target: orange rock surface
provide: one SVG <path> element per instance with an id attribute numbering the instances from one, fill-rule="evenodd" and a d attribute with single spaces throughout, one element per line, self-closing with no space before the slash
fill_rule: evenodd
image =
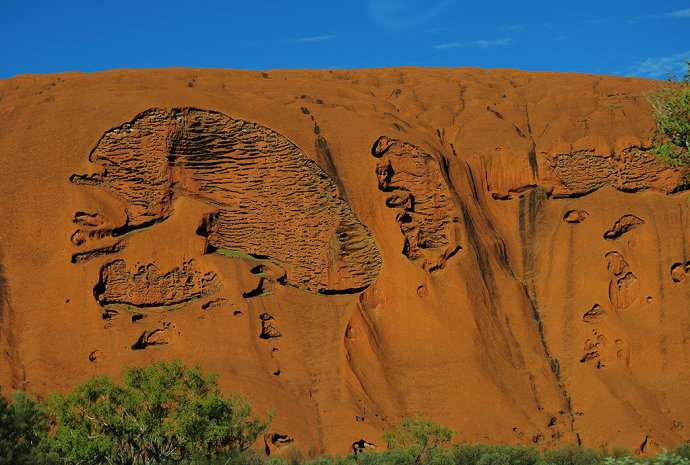
<path id="1" fill-rule="evenodd" d="M 307 456 L 348 452 L 359 439 L 383 448 L 380 436 L 404 416 L 420 411 L 459 432 L 458 440 L 550 446 L 580 442 L 591 447 L 622 445 L 646 454 L 689 440 L 690 312 L 690 195 L 678 189 L 682 175 L 657 162 L 646 138 L 654 124 L 644 94 L 657 84 L 643 79 L 503 70 L 402 68 L 348 71 L 119 70 L 90 74 L 23 75 L 0 82 L 0 383 L 36 392 L 65 391 L 91 377 L 104 374 L 120 379 L 123 366 L 177 358 L 220 373 L 221 388 L 251 394 L 258 413 L 273 407 L 278 412 L 262 445 L 271 454 L 296 446 Z"/>

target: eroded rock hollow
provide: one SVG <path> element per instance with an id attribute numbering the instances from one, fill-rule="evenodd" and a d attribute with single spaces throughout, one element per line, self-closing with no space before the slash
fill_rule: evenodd
<path id="1" fill-rule="evenodd" d="M 268 257 L 284 265 L 288 273 L 288 283 L 316 292 L 356 291 L 366 288 L 377 276 L 381 263 L 381 257 L 369 231 L 355 217 L 348 204 L 339 197 L 333 180 L 298 148 L 283 136 L 263 126 L 231 118 L 216 112 L 186 108 L 169 110 L 152 109 L 142 113 L 130 122 L 106 132 L 90 155 L 88 160 L 102 167 L 102 172 L 89 176 L 75 175 L 72 182 L 103 188 L 127 205 L 125 224 L 111 232 L 115 236 L 136 230 L 167 219 L 172 212 L 175 199 L 180 196 L 190 196 L 215 207 L 213 213 L 204 218 L 196 233 L 208 239 L 208 249 L 232 254 L 238 252 L 259 257 Z"/>

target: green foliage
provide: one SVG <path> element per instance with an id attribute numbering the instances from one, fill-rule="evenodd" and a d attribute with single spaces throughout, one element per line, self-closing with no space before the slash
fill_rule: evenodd
<path id="1" fill-rule="evenodd" d="M 671 453 L 669 453 L 665 450 L 661 453 L 649 459 L 649 465 L 690 465 L 690 457 L 681 455 L 674 451 Z M 685 451 L 687 454 L 687 449 Z"/>
<path id="2" fill-rule="evenodd" d="M 411 458 L 414 463 L 420 463 L 426 453 L 449 442 L 456 433 L 442 425 L 434 423 L 431 419 L 424 418 L 422 413 L 418 413 L 412 417 L 403 419 L 399 426 L 392 432 L 385 433 L 382 437 L 387 444 L 389 449 L 401 449 Z"/>
<path id="3" fill-rule="evenodd" d="M 251 406 L 249 400 L 238 395 L 223 396 L 217 387 L 216 374 L 205 374 L 199 366 L 185 367 L 179 360 L 168 363 L 162 362 L 146 368 L 127 367 L 123 386 L 114 383 L 107 377 L 95 378 L 79 386 L 69 396 L 55 395 L 49 402 L 49 412 L 55 432 L 46 439 L 53 454 L 72 464 L 104 463 L 113 464 L 143 464 L 164 463 L 171 460 L 177 461 L 194 456 L 209 457 L 231 451 L 243 452 L 268 428 L 272 413 L 262 420 L 251 416 Z"/>
<path id="4" fill-rule="evenodd" d="M 407 449 L 392 449 L 381 452 L 362 452 L 357 455 L 357 461 L 358 465 L 415 465 L 415 458 Z M 428 454 L 425 459 L 429 458 Z"/>
<path id="5" fill-rule="evenodd" d="M 454 465 L 476 465 L 482 456 L 490 452 L 493 446 L 479 443 L 474 445 L 468 444 L 456 445 L 451 449 L 451 453 Z"/>
<path id="6" fill-rule="evenodd" d="M 303 461 L 304 465 L 355 465 L 358 463 L 356 458 L 354 454 L 350 454 L 344 457 L 340 456 L 335 456 L 328 454 L 318 457 L 312 460 L 304 462 Z"/>
<path id="7" fill-rule="evenodd" d="M 616 459 L 632 455 L 629 449 L 625 447 L 621 446 L 613 446 L 611 450 L 610 450 L 605 446 L 600 449 L 599 455 L 605 458 L 610 457 Z"/>
<path id="8" fill-rule="evenodd" d="M 687 61 L 688 71 L 680 83 L 671 82 L 648 94 L 647 99 L 652 107 L 656 121 L 656 127 L 653 136 L 653 148 L 661 159 L 672 165 L 684 168 L 686 176 L 690 170 L 690 61 Z"/>
<path id="9" fill-rule="evenodd" d="M 455 433 L 420 414 L 403 420 L 395 430 L 382 436 L 390 449 L 380 452 L 366 451 L 345 456 L 324 455 L 305 462 L 298 447 L 283 450 L 284 458 L 272 457 L 266 461 L 250 447 L 268 427 L 272 414 L 263 419 L 252 417 L 249 399 L 236 395 L 223 396 L 217 387 L 216 374 L 206 374 L 198 366 L 186 367 L 179 361 L 159 363 L 146 368 L 127 368 L 123 385 L 116 384 L 106 377 L 95 378 L 79 386 L 69 395 L 55 395 L 44 405 L 23 393 L 14 393 L 12 403 L 0 396 L 0 465 L 126 464 L 131 465 L 455 465 L 690 465 L 690 444 L 681 444 L 670 452 L 665 451 L 653 457 L 633 457 L 626 448 L 602 449 L 598 452 L 579 446 L 566 446 L 541 452 L 534 447 L 478 444 L 455 445 L 451 448 L 440 447 L 450 442 Z"/>
<path id="10" fill-rule="evenodd" d="M 454 465 L 534 465 L 538 463 L 540 459 L 540 455 L 538 450 L 532 447 L 500 445 L 492 446 L 484 444 L 478 444 L 474 445 L 464 444 L 465 445 L 454 446 L 451 453 L 453 458 Z"/>
<path id="11" fill-rule="evenodd" d="M 231 451 L 217 454 L 210 456 L 198 454 L 194 454 L 187 458 L 179 461 L 175 460 L 171 460 L 167 462 L 161 462 L 161 465 L 236 465 L 265 465 L 263 459 L 256 455 L 251 449 L 243 452 Z"/>
<path id="12" fill-rule="evenodd" d="M 495 447 L 493 452 L 485 455 L 479 460 L 478 465 L 535 465 L 540 459 L 540 455 L 538 450 L 533 447 L 499 445 Z"/>
<path id="13" fill-rule="evenodd" d="M 604 465 L 682 465 L 690 465 L 690 459 L 674 453 L 669 453 L 664 450 L 664 452 L 653 457 L 647 458 L 634 458 L 631 456 L 624 456 L 616 458 L 612 457 L 606 457 L 604 460 Z"/>
<path id="14" fill-rule="evenodd" d="M 672 453 L 679 456 L 690 460 L 690 443 L 684 443 L 679 445 L 674 449 L 673 449 Z"/>
<path id="15" fill-rule="evenodd" d="M 581 447 L 582 446 L 566 446 L 544 451 L 543 456 L 544 457 L 543 462 L 549 465 L 596 465 L 602 463 L 603 459 L 598 455 L 594 449 Z"/>
<path id="16" fill-rule="evenodd" d="M 251 255 L 245 253 L 240 251 L 233 250 L 221 248 L 215 249 L 215 253 L 227 256 L 233 258 L 239 258 L 253 261 L 257 259 Z"/>
<path id="17" fill-rule="evenodd" d="M 8 402 L 4 397 L 0 396 L 0 465 L 11 465 L 38 464 L 44 461 L 38 447 L 41 440 L 47 433 L 48 428 L 46 423 L 44 411 L 36 401 L 21 391 L 13 392 L 12 403 Z"/>
<path id="18" fill-rule="evenodd" d="M 276 457 L 274 456 L 263 462 L 264 464 L 265 465 L 287 465 L 287 462 L 281 458 L 280 457 Z"/>
<path id="19" fill-rule="evenodd" d="M 605 450 L 599 453 L 592 449 L 579 446 L 568 446 L 547 450 L 541 453 L 536 448 L 521 446 L 474 444 L 455 445 L 451 449 L 438 448 L 428 451 L 421 462 L 425 465 L 690 465 L 689 459 L 681 454 L 690 452 L 690 447 L 681 446 L 669 453 L 665 452 L 654 457 L 633 457 L 626 448 L 614 448 L 616 452 Z M 380 452 L 367 452 L 357 455 L 357 465 L 415 465 L 414 458 L 403 449 L 393 449 Z M 328 462 L 333 465 L 350 465 L 343 462 L 336 463 L 337 459 Z M 318 465 L 329 465 L 324 462 Z"/>

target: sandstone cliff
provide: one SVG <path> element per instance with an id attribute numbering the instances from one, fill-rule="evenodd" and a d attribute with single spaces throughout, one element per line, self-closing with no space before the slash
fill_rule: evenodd
<path id="1" fill-rule="evenodd" d="M 647 454 L 689 439 L 690 407 L 688 402 L 690 313 L 690 195 L 678 189 L 681 174 L 658 164 L 645 139 L 653 124 L 644 95 L 656 83 L 640 79 L 503 70 L 402 68 L 381 70 L 256 72 L 178 69 L 21 76 L 0 82 L 0 383 L 41 393 L 67 389 L 100 373 L 119 378 L 123 365 L 175 358 L 219 372 L 222 387 L 253 395 L 256 409 L 276 408 L 277 414 L 264 446 L 272 454 L 293 443 L 309 455 L 347 452 L 354 441 L 364 439 L 381 447 L 380 435 L 402 417 L 419 410 L 459 432 L 459 440 L 532 444 L 542 447 L 579 442 L 587 446 L 622 445 Z"/>

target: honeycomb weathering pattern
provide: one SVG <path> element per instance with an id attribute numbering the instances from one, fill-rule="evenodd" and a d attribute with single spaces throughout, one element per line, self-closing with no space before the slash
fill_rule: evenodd
<path id="1" fill-rule="evenodd" d="M 167 219 L 172 213 L 176 196 L 188 196 L 212 205 L 217 210 L 202 226 L 211 246 L 240 252 L 277 261 L 286 269 L 288 284 L 316 292 L 347 292 L 365 288 L 377 277 L 381 264 L 381 256 L 369 230 L 357 219 L 346 202 L 339 196 L 334 181 L 299 148 L 279 133 L 258 124 L 232 118 L 220 113 L 191 108 L 171 109 L 154 108 L 141 113 L 133 120 L 105 133 L 89 156 L 90 161 L 102 167 L 102 172 L 89 176 L 73 176 L 73 182 L 101 187 L 126 204 L 127 222 L 126 229 L 135 229 Z"/>
<path id="2" fill-rule="evenodd" d="M 403 254 L 413 261 L 424 257 L 423 268 L 433 271 L 444 267 L 447 259 L 454 255 L 460 248 L 457 229 L 454 224 L 460 221 L 454 216 L 454 209 L 448 188 L 445 183 L 437 161 L 414 145 L 383 136 L 378 139 L 372 149 L 372 154 L 381 160 L 376 171 L 380 191 L 392 193 L 386 200 L 387 207 L 400 210 L 397 219 L 405 239 Z"/>
<path id="3" fill-rule="evenodd" d="M 554 186 L 550 195 L 555 198 L 563 198 L 584 195 L 608 186 L 627 192 L 650 189 L 668 193 L 674 190 L 678 183 L 679 175 L 677 171 L 670 170 L 651 150 L 633 146 L 622 149 L 616 153 L 612 148 L 610 154 L 598 154 L 593 150 L 579 150 L 566 153 L 545 154 L 548 167 L 541 180 Z"/>
<path id="4" fill-rule="evenodd" d="M 194 260 L 185 261 L 181 267 L 177 267 L 165 273 L 161 272 L 155 264 L 142 265 L 135 269 L 129 270 L 125 261 L 118 259 L 105 265 L 101 271 L 101 279 L 95 290 L 96 298 L 102 306 L 113 305 L 123 305 L 142 308 L 174 306 L 215 293 L 222 288 L 220 281 L 215 273 L 199 271 Z"/>

